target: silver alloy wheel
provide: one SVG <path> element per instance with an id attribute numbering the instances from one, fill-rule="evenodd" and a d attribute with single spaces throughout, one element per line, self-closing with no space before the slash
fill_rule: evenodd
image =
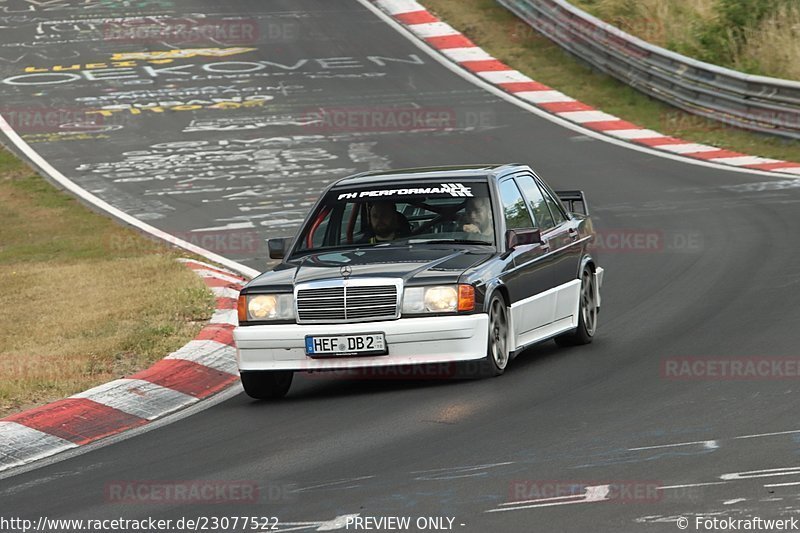
<path id="1" fill-rule="evenodd" d="M 490 354 L 497 368 L 503 370 L 506 366 L 508 362 L 507 336 L 508 332 L 508 323 L 506 313 L 506 308 L 503 302 L 500 298 L 495 298 L 492 303 L 490 311 L 489 332 L 489 336 Z"/>
<path id="2" fill-rule="evenodd" d="M 594 284 L 594 275 L 587 267 L 583 272 L 582 278 L 581 299 L 581 311 L 584 325 L 587 335 L 593 336 L 596 330 L 597 324 L 598 308 L 596 302 L 596 296 Z"/>

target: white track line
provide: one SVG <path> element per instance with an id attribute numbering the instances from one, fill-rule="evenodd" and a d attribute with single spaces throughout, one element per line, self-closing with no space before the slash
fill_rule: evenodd
<path id="1" fill-rule="evenodd" d="M 720 482 L 710 482 L 689 484 L 685 484 L 666 486 L 657 487 L 656 490 L 668 490 L 675 489 L 690 488 L 704 486 L 718 485 L 727 484 L 724 480 Z"/>
<path id="2" fill-rule="evenodd" d="M 762 485 L 767 488 L 778 487 L 793 486 L 800 485 L 800 482 L 789 482 L 785 483 L 767 484 Z"/>
<path id="3" fill-rule="evenodd" d="M 719 448 L 718 443 L 714 440 L 709 440 L 705 441 L 696 441 L 679 443 L 658 445 L 640 447 L 630 448 L 627 450 L 634 451 L 665 448 L 674 447 L 681 447 L 685 446 L 702 444 L 705 448 L 714 449 Z"/>
<path id="4" fill-rule="evenodd" d="M 734 439 L 745 439 L 758 438 L 772 436 L 786 435 L 791 434 L 800 433 L 800 429 L 794 430 L 775 432 L 770 433 L 754 434 L 734 437 Z"/>

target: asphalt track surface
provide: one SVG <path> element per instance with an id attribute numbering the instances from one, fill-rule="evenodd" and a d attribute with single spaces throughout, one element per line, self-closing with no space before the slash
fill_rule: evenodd
<path id="1" fill-rule="evenodd" d="M 338 516 L 447 516 L 462 531 L 676 531 L 676 518 L 693 516 L 795 518 L 800 506 L 798 380 L 772 374 L 757 379 L 674 379 L 664 369 L 673 358 L 798 358 L 798 188 L 772 187 L 766 177 L 711 169 L 668 160 L 594 140 L 523 111 L 446 70 L 358 2 L 313 0 L 151 3 L 149 7 L 124 8 L 105 1 L 87 5 L 9 0 L 0 2 L 0 100 L 7 120 L 10 111 L 59 109 L 78 114 L 106 105 L 199 99 L 186 89 L 208 87 L 214 97 L 266 95 L 274 98 L 246 108 L 116 112 L 100 127 L 11 124 L 57 169 L 102 198 L 164 230 L 182 236 L 215 235 L 218 252 L 256 268 L 263 266 L 264 247 L 236 242 L 290 234 L 324 183 L 356 170 L 441 164 L 516 161 L 530 163 L 557 188 L 583 188 L 606 244 L 597 252 L 606 271 L 600 329 L 593 345 L 562 350 L 549 343 L 527 350 L 501 378 L 478 381 L 385 379 L 376 381 L 299 376 L 285 402 L 260 404 L 241 394 L 192 416 L 120 442 L 0 481 L 1 516 L 87 519 L 238 515 L 279 517 L 279 530 L 313 530 Z M 192 75 L 151 73 L 143 60 L 91 80 L 79 73 L 67 83 L 10 85 L 8 78 L 27 74 L 24 68 L 108 62 L 111 53 L 197 48 L 197 43 L 125 43 L 97 37 L 97 25 L 112 17 L 147 15 L 184 18 L 190 12 L 218 20 L 237 14 L 260 25 L 255 44 L 203 43 L 207 47 L 243 46 L 256 49 L 227 57 L 189 57 L 154 67 L 179 67 Z M 225 482 L 248 479 L 262 487 L 258 503 L 199 505 L 142 501 L 124 504 L 108 500 L 108 484 L 135 480 L 175 482 L 198 479 Z M 319 109 L 355 114 L 367 110 L 388 116 L 415 108 L 444 114 L 446 127 L 410 132 L 397 125 L 313 123 Z M 509 505 L 512 501 L 544 498 L 553 483 L 612 487 L 606 497 L 584 497 Z M 214 70 L 257 68 L 257 61 L 273 62 L 236 78 L 210 78 Z M 725 475 L 784 468 L 767 474 Z M 625 251 L 615 247 L 617 238 L 628 239 Z M 73 77 L 21 78 L 40 82 Z M 158 96 L 128 91 L 173 91 Z M 72 127 L 89 133 L 59 135 Z"/>

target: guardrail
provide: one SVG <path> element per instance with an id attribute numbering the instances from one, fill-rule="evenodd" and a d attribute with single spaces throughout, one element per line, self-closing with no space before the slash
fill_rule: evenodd
<path id="1" fill-rule="evenodd" d="M 746 74 L 699 61 L 650 44 L 598 19 L 563 0 L 496 0 L 535 29 L 571 53 L 602 71 L 647 94 L 691 113 L 746 129 L 800 140 L 800 82 Z"/>

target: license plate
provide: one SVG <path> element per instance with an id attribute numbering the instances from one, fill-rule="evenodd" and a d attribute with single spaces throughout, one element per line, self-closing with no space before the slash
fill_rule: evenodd
<path id="1" fill-rule="evenodd" d="M 388 352 L 383 332 L 367 334 L 328 336 L 305 336 L 305 350 L 307 355 L 311 357 L 321 357 L 363 355 L 386 355 Z"/>

